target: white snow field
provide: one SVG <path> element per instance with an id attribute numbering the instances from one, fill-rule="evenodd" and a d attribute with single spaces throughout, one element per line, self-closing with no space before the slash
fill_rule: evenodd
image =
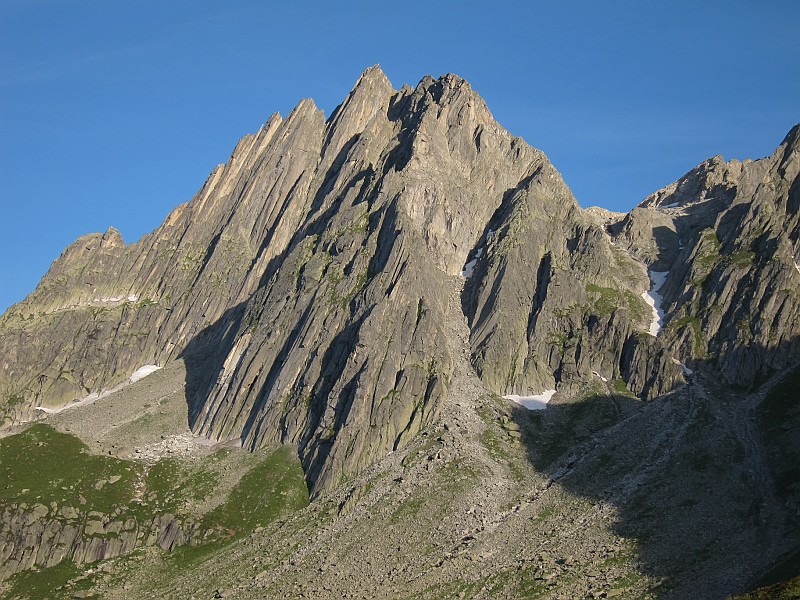
<path id="1" fill-rule="evenodd" d="M 664 314 L 662 308 L 663 296 L 658 291 L 664 284 L 669 272 L 648 271 L 649 277 L 652 283 L 651 289 L 642 293 L 642 297 L 651 308 L 653 313 L 653 317 L 649 329 L 649 334 L 655 337 L 662 330 Z"/>
<path id="2" fill-rule="evenodd" d="M 134 383 L 162 368 L 160 366 L 154 365 L 144 365 L 138 369 L 129 377 L 128 381 L 116 386 L 111 389 L 98 392 L 93 392 L 81 399 L 59 408 L 37 407 L 34 409 L 49 414 L 56 414 L 66 410 L 85 405 L 90 404 L 115 392 L 129 384 Z"/>
<path id="3" fill-rule="evenodd" d="M 131 383 L 135 383 L 135 382 L 140 380 L 154 372 L 162 368 L 157 365 L 144 365 L 138 369 L 131 375 L 129 379 Z"/>
<path id="4" fill-rule="evenodd" d="M 547 390 L 540 394 L 530 396 L 508 395 L 502 397 L 513 401 L 529 410 L 542 410 L 546 408 L 548 403 L 556 392 L 556 389 Z"/>

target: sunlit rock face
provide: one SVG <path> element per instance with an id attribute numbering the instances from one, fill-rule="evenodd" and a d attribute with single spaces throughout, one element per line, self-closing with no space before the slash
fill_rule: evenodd
<path id="1" fill-rule="evenodd" d="M 545 155 L 503 129 L 467 82 L 451 74 L 396 91 L 378 67 L 366 70 L 342 104 L 327 119 L 311 100 L 303 100 L 286 118 L 274 114 L 255 134 L 242 137 L 226 164 L 217 167 L 191 202 L 178 206 L 154 232 L 127 246 L 116 230 L 81 237 L 63 252 L 30 296 L 7 311 L 0 322 L 0 409 L 7 425 L 122 384 L 144 365 L 160 366 L 183 358 L 191 381 L 189 416 L 193 430 L 216 440 L 238 439 L 251 450 L 272 442 L 296 443 L 312 492 L 342 482 L 409 441 L 439 414 L 460 347 L 445 322 L 454 308 L 469 325 L 468 353 L 471 365 L 491 392 L 528 399 L 554 389 L 567 396 L 581 394 L 592 384 L 614 385 L 641 398 L 652 398 L 684 384 L 688 368 L 701 361 L 717 365 L 728 382 L 747 386 L 798 357 L 798 131 L 796 127 L 771 157 L 745 164 L 711 159 L 625 216 L 582 209 Z M 659 323 L 646 300 L 659 293 Z M 663 273 L 665 283 L 654 291 L 651 273 Z"/>

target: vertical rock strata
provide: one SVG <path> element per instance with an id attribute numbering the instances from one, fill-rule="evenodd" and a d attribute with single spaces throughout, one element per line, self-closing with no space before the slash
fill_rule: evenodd
<path id="1" fill-rule="evenodd" d="M 723 161 L 720 156 L 707 160 L 675 183 L 649 196 L 620 222 L 611 226 L 617 243 L 637 255 L 654 270 L 669 272 L 662 291 L 667 322 L 662 339 L 682 361 L 715 364 L 728 384 L 752 388 L 770 374 L 792 365 L 797 359 L 800 342 L 800 269 L 797 258 L 800 252 L 800 126 L 795 126 L 771 156 L 757 161 Z"/>
<path id="2" fill-rule="evenodd" d="M 200 537 L 196 523 L 185 523 L 170 513 L 156 516 L 141 523 L 132 518 L 115 519 L 109 515 L 94 512 L 88 516 L 69 506 L 62 507 L 58 513 L 51 507 L 38 504 L 31 506 L 5 506 L 0 515 L 0 582 L 16 572 L 37 567 L 52 567 L 67 559 L 77 565 L 82 565 L 127 554 L 138 548 L 157 545 L 166 551 L 191 542 L 194 536 Z"/>
<path id="3" fill-rule="evenodd" d="M 491 391 L 526 395 L 556 388 L 567 394 L 584 393 L 588 383 L 616 380 L 640 397 L 651 398 L 685 382 L 680 363 L 714 359 L 730 382 L 749 386 L 768 370 L 781 367 L 797 356 L 798 155 L 796 127 L 773 157 L 743 164 L 711 159 L 619 221 L 582 210 L 545 155 L 501 128 L 467 82 L 451 74 L 396 91 L 378 67 L 371 67 L 327 121 L 311 100 L 304 100 L 284 119 L 274 114 L 256 134 L 245 136 L 189 203 L 179 205 L 153 233 L 127 246 L 115 230 L 84 236 L 67 248 L 30 296 L 7 311 L 0 322 L 0 406 L 7 424 L 33 418 L 37 406 L 56 407 L 122 382 L 138 367 L 183 358 L 196 388 L 189 418 L 195 431 L 219 440 L 238 438 L 251 449 L 276 441 L 298 444 L 311 491 L 336 485 L 405 443 L 437 415 L 454 368 L 445 323 L 449 296 L 460 292 L 469 324 L 472 364 Z M 664 289 L 666 328 L 656 337 L 647 334 L 652 313 L 640 296 L 650 288 L 647 270 L 670 271 Z"/>
<path id="4" fill-rule="evenodd" d="M 524 180 L 517 189 L 511 190 L 487 227 L 475 255 L 474 275 L 468 283 L 464 299 L 465 311 L 470 319 L 473 365 L 492 390 L 521 394 L 549 389 L 578 392 L 588 382 L 616 379 L 625 381 L 635 394 L 651 397 L 670 390 L 682 380 L 681 372 L 659 340 L 646 334 L 651 316 L 640 295 L 648 286 L 647 270 L 627 253 L 612 245 L 604 231 L 584 214 L 554 168 L 548 163 Z"/>
<path id="5" fill-rule="evenodd" d="M 268 441 L 299 442 L 309 481 L 318 487 L 335 483 L 403 444 L 439 412 L 442 393 L 453 372 L 444 325 L 447 300 L 460 283 L 459 273 L 481 229 L 501 201 L 504 193 L 546 160 L 542 154 L 522 144 L 495 124 L 483 102 L 464 81 L 452 76 L 423 80 L 417 88 L 395 92 L 377 69 L 368 70 L 319 136 L 323 139 L 320 167 L 311 186 L 316 190 L 305 220 L 273 273 L 268 271 L 259 290 L 244 307 L 221 372 L 208 388 L 207 400 L 195 420 L 198 430 L 213 437 L 239 436 L 251 448 Z"/>

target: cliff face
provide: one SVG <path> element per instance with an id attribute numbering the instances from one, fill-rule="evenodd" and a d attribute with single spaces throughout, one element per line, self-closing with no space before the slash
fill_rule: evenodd
<path id="1" fill-rule="evenodd" d="M 229 352 L 219 358 L 223 368 L 211 385 L 195 423 L 199 431 L 214 437 L 240 436 L 250 448 L 268 441 L 298 442 L 310 481 L 323 486 L 350 475 L 409 440 L 440 411 L 444 388 L 452 377 L 452 362 L 444 326 L 447 301 L 461 283 L 459 273 L 483 226 L 501 202 L 503 195 L 547 159 L 497 126 L 482 101 L 463 80 L 450 76 L 438 80 L 424 79 L 415 90 L 393 91 L 381 72 L 369 70 L 320 133 L 323 148 L 306 217 L 292 243 L 265 274 L 258 292 L 242 307 L 222 348 Z"/>
<path id="2" fill-rule="evenodd" d="M 646 268 L 629 254 L 613 244 L 609 236 L 582 211 L 554 169 L 548 165 L 511 193 L 488 226 L 482 245 L 475 251 L 475 276 L 467 284 L 463 305 L 470 320 L 473 364 L 484 381 L 495 391 L 524 395 L 530 390 L 557 389 L 575 394 L 603 386 L 613 380 L 622 381 L 636 394 L 649 398 L 672 389 L 683 381 L 680 369 L 659 339 L 647 333 L 653 315 L 641 295 L 651 288 Z"/>
<path id="3" fill-rule="evenodd" d="M 438 415 L 456 364 L 446 320 L 448 300 L 458 293 L 470 328 L 470 361 L 483 381 L 494 393 L 529 395 L 553 388 L 571 396 L 603 388 L 650 398 L 685 384 L 686 366 L 713 360 L 732 384 L 747 385 L 797 359 L 798 297 L 798 131 L 796 127 L 772 157 L 744 164 L 711 159 L 622 218 L 582 210 L 545 155 L 501 128 L 469 84 L 451 74 L 396 91 L 377 66 L 365 71 L 346 99 L 327 120 L 310 100 L 304 100 L 284 119 L 274 114 L 255 135 L 246 136 L 190 202 L 176 208 L 156 231 L 127 246 L 115 230 L 84 236 L 67 248 L 30 296 L 7 311 L 0 322 L 0 396 L 7 424 L 32 419 L 36 407 L 54 408 L 125 381 L 138 367 L 183 358 L 195 382 L 189 418 L 194 430 L 217 440 L 238 438 L 252 450 L 273 442 L 297 444 L 309 484 L 317 491 L 346 479 L 407 442 Z M 663 331 L 653 330 L 653 314 L 642 295 L 653 287 L 647 270 L 665 272 Z"/>
<path id="4" fill-rule="evenodd" d="M 797 257 L 800 250 L 800 127 L 795 126 L 771 156 L 755 161 L 723 161 L 720 156 L 707 160 L 675 183 L 649 196 L 620 222 L 611 226 L 616 241 L 655 270 L 668 272 L 662 291 L 667 322 L 662 341 L 685 361 L 713 361 L 729 385 L 752 387 L 777 370 L 785 368 L 797 361 L 800 326 L 800 269 Z"/>

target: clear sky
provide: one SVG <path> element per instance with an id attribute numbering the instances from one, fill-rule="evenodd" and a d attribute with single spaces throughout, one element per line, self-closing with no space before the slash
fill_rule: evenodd
<path id="1" fill-rule="evenodd" d="M 303 97 L 312 97 L 327 114 L 341 102 L 364 68 L 379 62 L 394 85 L 415 84 L 426 74 L 457 73 L 472 83 L 501 124 L 548 154 L 582 204 L 626 210 L 708 157 L 756 158 L 770 154 L 800 117 L 800 4 L 797 0 L 547 1 L 380 1 L 136 0 L 0 0 L 0 312 L 29 293 L 66 245 L 80 235 L 116 226 L 130 243 L 155 228 L 175 205 L 192 197 L 214 165 L 226 160 L 239 137 L 257 130 L 273 111 L 285 114 Z"/>

